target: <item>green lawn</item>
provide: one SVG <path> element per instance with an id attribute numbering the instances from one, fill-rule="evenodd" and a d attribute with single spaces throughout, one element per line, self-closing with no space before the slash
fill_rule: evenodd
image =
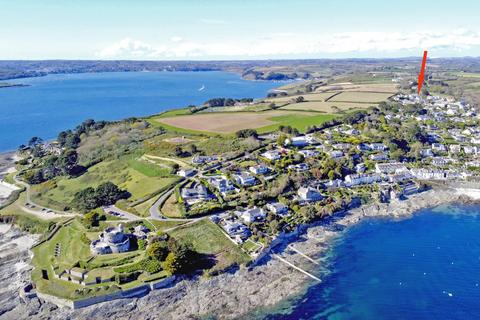
<path id="1" fill-rule="evenodd" d="M 167 229 L 175 227 L 187 223 L 184 221 L 166 221 L 156 220 L 150 219 L 149 221 L 156 227 L 158 231 L 163 231 Z"/>
<path id="2" fill-rule="evenodd" d="M 156 176 L 159 172 L 154 166 L 147 163 L 141 163 L 136 160 L 128 159 L 122 159 L 102 162 L 92 167 L 84 174 L 79 177 L 70 179 L 62 177 L 56 180 L 55 183 L 49 182 L 32 187 L 32 196 L 33 200 L 44 206 L 62 209 L 70 204 L 76 192 L 88 187 L 96 187 L 100 184 L 109 181 L 130 192 L 131 196 L 128 200 L 130 202 L 136 201 L 153 196 L 156 192 L 178 180 L 178 176 L 172 175 L 165 177 Z"/>
<path id="3" fill-rule="evenodd" d="M 260 133 L 264 133 L 273 131 L 277 130 L 280 125 L 289 126 L 296 128 L 301 132 L 305 132 L 307 127 L 315 125 L 319 125 L 323 123 L 331 120 L 335 118 L 335 115 L 327 114 L 312 115 L 310 114 L 303 114 L 300 112 L 292 112 L 292 114 L 273 117 L 268 120 L 271 120 L 277 122 L 277 124 L 271 125 L 264 127 L 259 128 L 256 130 Z"/>
<path id="4" fill-rule="evenodd" d="M 230 241 L 220 228 L 208 219 L 202 219 L 197 223 L 173 230 L 169 234 L 176 239 L 192 246 L 199 253 L 216 256 L 217 262 L 215 269 L 223 269 L 231 265 L 236 263 L 240 264 L 249 261 L 249 257 L 236 245 Z"/>
<path id="5" fill-rule="evenodd" d="M 62 269 L 71 267 L 80 260 L 87 260 L 90 256 L 90 250 L 88 245 L 81 241 L 81 235 L 86 231 L 79 221 L 74 220 L 69 224 L 61 228 L 50 240 L 41 244 L 33 249 L 34 256 L 32 262 L 35 267 L 32 273 L 32 280 L 36 282 L 39 290 L 46 293 L 50 293 L 67 298 L 71 298 L 75 296 L 75 292 L 80 286 L 64 281 L 54 279 L 52 265 L 58 265 Z M 50 281 L 41 279 L 41 269 L 47 270 Z M 59 254 L 55 257 L 55 247 L 59 248 Z"/>

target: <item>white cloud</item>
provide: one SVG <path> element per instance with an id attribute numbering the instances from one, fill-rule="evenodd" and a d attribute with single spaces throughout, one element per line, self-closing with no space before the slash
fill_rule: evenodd
<path id="1" fill-rule="evenodd" d="M 153 57 L 157 54 L 157 50 L 150 45 L 134 39 L 126 38 L 119 41 L 119 42 L 107 47 L 100 51 L 95 54 L 98 56 L 104 58 L 116 58 L 120 57 L 127 58 L 136 58 Z"/>
<path id="2" fill-rule="evenodd" d="M 392 32 L 348 32 L 325 34 L 298 34 L 290 33 L 260 34 L 253 38 L 242 41 L 242 39 L 204 42 L 186 40 L 180 37 L 172 37 L 169 42 L 154 45 L 127 38 L 98 52 L 97 56 L 104 58 L 133 58 L 156 59 L 221 58 L 256 57 L 263 58 L 283 56 L 322 55 L 369 53 L 392 53 L 404 51 L 420 52 L 425 49 L 432 50 L 451 50 L 461 52 L 476 46 L 480 46 L 480 33 L 459 28 L 448 33 L 428 32 L 412 32 L 408 33 Z"/>

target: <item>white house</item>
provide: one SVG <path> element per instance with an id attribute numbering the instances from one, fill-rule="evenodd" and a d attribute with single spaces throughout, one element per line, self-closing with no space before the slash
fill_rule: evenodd
<path id="1" fill-rule="evenodd" d="M 195 164 L 203 164 L 209 162 L 213 162 L 218 160 L 218 157 L 216 156 L 194 156 L 192 159 L 192 163 Z"/>
<path id="2" fill-rule="evenodd" d="M 181 189 L 181 193 L 180 194 L 182 199 L 189 205 L 191 205 L 195 203 L 203 201 L 209 198 L 208 189 L 202 184 L 197 184 L 195 187 L 191 188 L 185 188 Z"/>
<path id="3" fill-rule="evenodd" d="M 372 154 L 369 156 L 370 160 L 375 161 L 379 161 L 388 160 L 389 158 L 388 154 L 384 153 L 380 153 L 376 154 Z"/>
<path id="4" fill-rule="evenodd" d="M 392 162 L 394 163 L 376 163 L 375 165 L 375 169 L 376 173 L 382 173 L 386 174 L 393 173 L 398 173 L 402 172 L 407 171 L 407 170 L 406 166 L 402 163 L 396 162 Z"/>
<path id="5" fill-rule="evenodd" d="M 344 153 L 342 151 L 338 150 L 333 150 L 335 151 L 332 151 L 328 153 L 330 157 L 335 158 L 333 159 L 338 158 L 339 158 L 343 157 Z"/>
<path id="6" fill-rule="evenodd" d="M 296 136 L 298 137 L 293 137 L 286 139 L 285 144 L 286 145 L 290 145 L 296 147 L 303 147 L 309 144 L 305 136 Z"/>
<path id="7" fill-rule="evenodd" d="M 267 151 L 260 155 L 272 161 L 275 161 L 281 159 L 281 153 L 279 151 L 275 150 L 271 150 Z"/>
<path id="8" fill-rule="evenodd" d="M 431 147 L 433 151 L 440 152 L 446 152 L 447 150 L 445 146 L 445 145 L 438 143 L 432 143 Z"/>
<path id="9" fill-rule="evenodd" d="M 253 166 L 249 167 L 249 170 L 251 173 L 259 175 L 260 174 L 265 174 L 269 172 L 270 170 L 267 166 L 263 165 L 255 165 L 257 166 Z"/>
<path id="10" fill-rule="evenodd" d="M 239 184 L 243 186 L 247 186 L 254 185 L 256 182 L 256 178 L 246 171 L 243 171 L 243 172 L 236 174 L 234 174 L 232 175 L 234 180 Z"/>
<path id="11" fill-rule="evenodd" d="M 372 151 L 384 151 L 389 148 L 382 143 L 371 143 L 367 145 L 369 150 Z"/>
<path id="12" fill-rule="evenodd" d="M 447 179 L 447 172 L 443 170 L 438 170 L 419 168 L 421 169 L 410 169 L 410 172 L 415 178 L 423 180 L 443 180 Z"/>
<path id="13" fill-rule="evenodd" d="M 300 164 L 290 165 L 287 167 L 289 170 L 293 170 L 297 172 L 303 172 L 309 170 L 309 165 L 305 163 L 298 163 Z"/>
<path id="14" fill-rule="evenodd" d="M 461 146 L 457 144 L 453 145 L 450 145 L 449 148 L 450 153 L 455 154 L 459 153 L 461 150 Z"/>
<path id="15" fill-rule="evenodd" d="M 428 148 L 427 149 L 423 149 L 420 151 L 420 155 L 423 157 L 433 157 L 434 155 L 432 149 Z"/>
<path id="16" fill-rule="evenodd" d="M 190 169 L 181 169 L 177 171 L 177 175 L 183 177 L 188 177 L 193 176 L 196 172 L 196 170 Z"/>
<path id="17" fill-rule="evenodd" d="M 223 228 L 227 233 L 230 237 L 235 238 L 237 242 L 242 242 L 248 238 L 251 234 L 250 230 L 244 225 L 238 222 L 231 222 L 233 223 L 228 223 L 223 226 Z"/>
<path id="18" fill-rule="evenodd" d="M 279 215 L 286 215 L 288 212 L 288 207 L 285 205 L 279 202 L 275 202 L 273 203 L 268 203 L 266 206 L 267 209 L 273 213 Z"/>
<path id="19" fill-rule="evenodd" d="M 382 181 L 382 177 L 378 174 L 350 174 L 345 177 L 345 185 L 349 186 L 353 186 L 363 184 L 369 184 Z"/>
<path id="20" fill-rule="evenodd" d="M 316 190 L 310 187 L 301 187 L 297 192 L 298 195 L 300 200 L 307 202 L 311 202 L 318 201 L 323 199 L 323 196 Z"/>
<path id="21" fill-rule="evenodd" d="M 336 180 L 330 180 L 324 183 L 324 186 L 328 188 L 337 188 L 345 186 L 343 181 L 339 179 L 334 179 Z"/>
<path id="22" fill-rule="evenodd" d="M 266 215 L 262 208 L 254 207 L 243 211 L 238 211 L 235 213 L 239 218 L 243 220 L 244 223 L 249 223 L 262 221 L 264 220 Z"/>
<path id="23" fill-rule="evenodd" d="M 318 153 L 320 152 L 313 150 L 301 150 L 298 152 L 304 156 L 304 158 L 309 158 L 314 157 L 320 154 Z"/>
<path id="24" fill-rule="evenodd" d="M 467 154 L 477 154 L 478 152 L 478 147 L 476 146 L 464 146 L 463 149 L 466 155 Z"/>
<path id="25" fill-rule="evenodd" d="M 235 190 L 235 188 L 231 181 L 226 177 L 222 175 L 223 176 L 217 176 L 209 177 L 207 181 L 221 193 L 224 194 L 231 192 Z"/>

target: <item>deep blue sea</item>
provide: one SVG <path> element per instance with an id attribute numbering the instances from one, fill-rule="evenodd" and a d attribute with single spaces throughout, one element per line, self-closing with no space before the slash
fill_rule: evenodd
<path id="1" fill-rule="evenodd" d="M 186 106 L 190 104 L 200 104 L 211 98 L 218 97 L 242 98 L 246 97 L 257 98 L 265 96 L 267 91 L 280 85 L 274 82 L 242 80 L 239 74 L 223 72 L 114 72 L 110 73 L 62 74 L 35 78 L 7 80 L 11 83 L 20 83 L 30 85 L 26 87 L 0 88 L 0 152 L 15 149 L 34 135 L 47 139 L 55 138 L 60 131 L 74 127 L 87 118 L 98 120 L 116 120 L 133 116 L 146 116 L 170 109 Z"/>
<path id="2" fill-rule="evenodd" d="M 382 220 L 370 220 L 348 229 L 333 245 L 329 253 L 330 257 L 329 274 L 324 277 L 324 282 L 309 288 L 307 293 L 281 304 L 274 309 L 260 312 L 260 318 L 269 319 L 460 319 L 480 319 L 480 205 L 451 205 L 422 211 L 410 219 L 400 221 Z"/>

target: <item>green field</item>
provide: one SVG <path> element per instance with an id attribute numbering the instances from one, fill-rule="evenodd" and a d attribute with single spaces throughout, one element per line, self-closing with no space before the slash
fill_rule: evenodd
<path id="1" fill-rule="evenodd" d="M 277 130 L 280 125 L 286 126 L 290 126 L 297 129 L 302 132 L 306 131 L 307 127 L 315 125 L 316 126 L 320 125 L 325 122 L 329 121 L 335 118 L 335 115 L 327 114 L 322 114 L 314 115 L 297 112 L 296 113 L 292 112 L 292 114 L 279 116 L 268 119 L 277 122 L 276 124 L 264 127 L 257 128 L 258 133 L 265 133 Z"/>
<path id="2" fill-rule="evenodd" d="M 240 248 L 230 241 L 220 228 L 208 219 L 203 219 L 196 223 L 183 228 L 178 228 L 168 233 L 178 240 L 179 240 L 192 246 L 196 251 L 200 253 L 214 256 L 217 261 L 217 264 L 215 268 L 220 270 L 236 263 L 244 263 L 249 261 L 249 257 Z"/>
<path id="3" fill-rule="evenodd" d="M 62 209 L 70 204 L 76 192 L 88 187 L 96 187 L 100 184 L 109 181 L 130 192 L 131 196 L 128 200 L 131 202 L 145 198 L 149 198 L 159 190 L 177 181 L 179 178 L 173 175 L 159 176 L 165 174 L 165 169 L 154 165 L 129 158 L 102 162 L 92 167 L 85 173 L 79 177 L 69 179 L 67 178 L 61 178 L 38 185 L 32 186 L 32 199 L 42 205 L 59 209 Z"/>
<path id="4" fill-rule="evenodd" d="M 460 77 L 471 78 L 480 78 L 480 73 L 473 73 L 461 72 L 459 72 L 457 73 L 454 74 Z"/>
<path id="5" fill-rule="evenodd" d="M 376 105 L 376 103 L 368 104 L 364 103 L 342 102 L 333 102 L 329 101 L 327 102 L 323 102 L 317 101 L 319 102 L 306 102 L 291 104 L 281 108 L 283 110 L 309 111 L 311 111 L 326 113 L 336 113 L 340 111 L 344 111 L 368 108 L 371 105 Z"/>

